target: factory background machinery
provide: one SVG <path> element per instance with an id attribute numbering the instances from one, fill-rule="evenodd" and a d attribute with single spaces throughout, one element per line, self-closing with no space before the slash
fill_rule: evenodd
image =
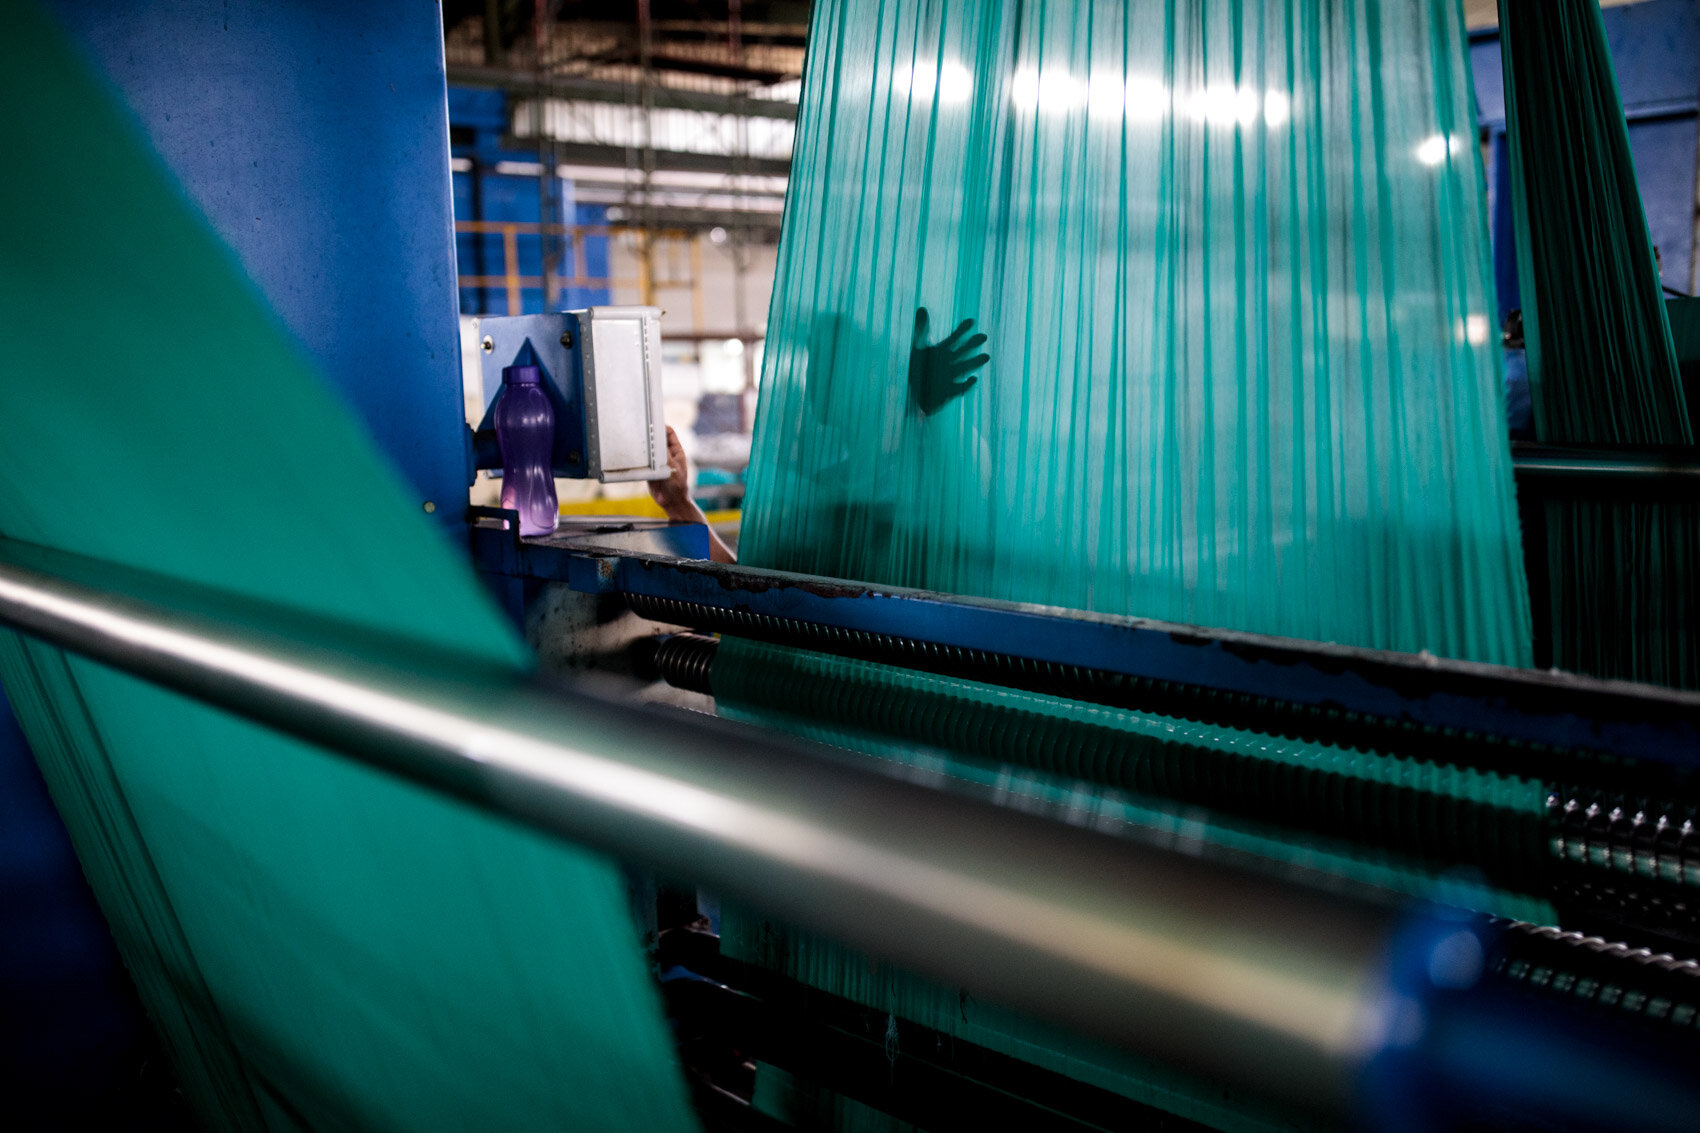
<path id="1" fill-rule="evenodd" d="M 580 517 L 549 539 L 524 542 L 500 508 L 461 508 L 480 444 L 467 376 L 502 317 L 633 303 L 692 314 L 686 330 L 662 337 L 732 363 L 733 421 L 747 427 L 763 310 L 742 296 L 776 230 L 794 103 L 783 98 L 805 51 L 802 5 L 727 5 L 710 20 L 640 2 L 636 19 L 573 20 L 580 12 L 491 3 L 479 10 L 161 3 L 120 8 L 64 2 L 55 14 L 122 94 L 152 143 L 447 538 L 469 556 L 550 671 L 640 678 L 636 699 L 709 708 L 718 633 L 1049 695 L 1417 758 L 1444 743 L 1463 767 L 1540 785 L 1541 813 L 1375 773 L 1300 776 L 1246 759 L 1152 763 L 1109 785 L 1173 806 L 1096 815 L 1103 828 L 1130 832 L 1130 871 L 1178 868 L 1162 854 L 1210 823 L 1232 852 L 1200 869 L 1283 870 L 1380 853 L 1376 888 L 1420 896 L 1435 877 L 1511 895 L 1527 917 L 1424 925 L 1412 956 L 1464 933 L 1479 951 L 1469 989 L 1424 986 L 1462 1045 L 1386 1075 L 1387 1097 L 1456 1091 L 1477 1106 L 1464 1114 L 1424 1111 L 1437 1123 L 1490 1120 L 1540 1094 L 1557 1109 L 1534 1119 L 1604 1127 L 1638 1099 L 1653 1114 L 1700 1017 L 1694 813 L 1700 720 L 1693 694 L 1470 666 L 703 563 L 700 530 L 649 522 Z M 680 877 L 678 852 L 635 884 L 700 1114 L 709 1126 L 760 1128 L 835 1100 L 929 1129 L 1005 1119 L 1036 1127 L 1101 1128 L 1186 1120 L 1141 1097 L 852 1001 L 718 951 L 716 895 L 739 884 L 726 864 Z M 1651 227 L 1671 290 L 1693 292 L 1700 8 L 1687 0 L 1656 0 L 1606 11 Z M 114 988 L 91 999 L 66 1059 L 117 1058 L 114 1106 L 167 1127 L 184 1120 L 87 903 L 79 904 L 60 850 L 61 923 L 84 944 L 74 986 Z M 1691 464 L 1526 450 L 1519 485 L 1638 482 L 1690 492 Z M 12 585 L 63 600 L 33 623 L 6 619 L 146 676 L 148 663 L 76 630 L 71 602 L 97 603 L 98 587 L 53 591 L 42 564 L 10 562 Z M 1006 994 L 1065 950 L 1049 941 L 1026 952 L 988 932 L 984 948 L 931 973 Z M 947 723 L 881 718 L 877 698 L 848 706 L 803 694 L 787 709 L 947 752 L 957 741 Z M 1162 1043 L 1133 1022 L 1092 1017 L 1090 987 L 1061 965 L 1058 1002 L 1016 1001 L 1108 1042 L 1151 1052 Z M 1252 1122 L 1271 1076 L 1303 1065 L 1211 1059 L 1194 1048 L 1184 1059 L 1219 1076 L 1231 1103 L 1189 1112 L 1213 1124 L 1238 1105 Z M 1567 1093 L 1563 1073 L 1517 1075 L 1484 1052 L 1546 1028 L 1548 1070 L 1614 1046 L 1621 1058 L 1591 1063 L 1587 1088 Z M 1265 886 L 1294 927 L 1375 934 L 1389 923 L 1290 893 L 1285 873 Z M 1493 32 L 1483 30 L 1470 46 L 1498 202 L 1505 192 Z M 860 837 L 904 845 L 878 818 L 919 803 L 847 775 L 841 790 L 869 805 Z M 876 902 L 865 926 L 838 926 L 853 945 L 924 968 Z M 980 823 L 986 792 L 934 819 L 983 851 L 986 871 L 1007 864 Z M 734 123 L 706 152 L 656 142 L 668 113 Z M 1019 823 L 1003 834 L 1063 869 L 1089 869 L 1095 847 L 1054 846 Z M 728 246 L 732 311 L 707 311 L 701 261 Z M 6 732 L 19 814 L 30 787 L 20 736 Z M 744 864 L 787 893 L 810 875 L 773 872 L 765 847 Z M 371 745 L 312 718 L 295 728 L 335 747 Z M 1020 720 L 1013 720 L 987 753 L 1020 767 Z M 253 690 L 207 694 L 234 711 L 268 719 Z M 786 914 L 823 923 L 822 901 L 787 895 Z M 1315 980 L 1358 971 L 1355 958 L 1330 957 Z M 783 787 L 781 746 L 754 767 Z M 1495 251 L 1502 303 L 1514 274 L 1502 243 Z M 1082 725 L 1066 738 L 1084 751 L 1109 742 Z M 573 834 L 585 827 L 535 813 L 527 821 Z M 1066 826 L 1068 798 L 1033 807 Z M 64 1017 L 58 997 L 20 1018 Z M 693 763 L 663 768 L 683 781 L 708 771 Z M 807 797 L 773 788 L 776 812 Z M 452 238 L 459 280 L 441 271 Z M 710 737 L 685 741 L 727 756 Z"/>

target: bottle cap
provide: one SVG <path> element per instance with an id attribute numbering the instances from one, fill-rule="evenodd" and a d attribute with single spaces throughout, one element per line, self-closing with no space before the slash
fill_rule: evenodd
<path id="1" fill-rule="evenodd" d="M 503 368 L 502 375 L 504 384 L 539 384 L 541 379 L 541 372 L 539 366 L 517 365 Z"/>

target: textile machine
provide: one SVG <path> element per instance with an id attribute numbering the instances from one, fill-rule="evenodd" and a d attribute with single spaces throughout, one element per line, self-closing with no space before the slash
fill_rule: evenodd
<path id="1" fill-rule="evenodd" d="M 11 224 L 0 257 L 21 380 L 0 382 L 0 407 L 22 420 L 0 480 L 0 672 L 136 984 L 201 1119 L 237 1128 L 1339 1128 L 1689 1129 L 1700 1105 L 1700 692 L 706 561 L 705 527 L 643 520 L 566 520 L 553 535 L 521 539 L 515 512 L 458 506 L 469 473 L 495 463 L 487 429 L 466 430 L 455 358 L 441 12 L 433 5 L 352 5 L 356 31 L 325 37 L 315 6 L 182 0 L 129 7 L 66 2 L 12 12 L 26 34 L 0 43 L 0 84 L 16 103 L 45 91 L 58 128 L 0 123 L 18 170 L 0 188 Z M 556 472 L 612 482 L 665 472 L 656 309 L 597 307 L 480 322 L 485 377 L 530 352 L 557 413 Z M 1629 478 L 1680 495 L 1697 482 L 1688 454 L 1547 448 L 1518 454 L 1521 491 L 1591 490 Z M 903 72 L 901 94 L 952 114 L 1102 113 L 1103 87 L 1021 77 L 1009 55 L 1007 100 L 967 94 L 954 72 Z M 1203 87 L 1187 130 L 1279 130 L 1322 103 Z M 94 501 L 122 471 L 128 500 L 100 525 L 17 486 L 53 466 L 65 499 Z M 1403 164 L 1401 177 L 1467 180 L 1443 131 Z M 1432 356 L 1498 378 L 1450 308 Z M 87 263 L 108 260 L 129 300 L 96 321 Z M 1464 67 L 1457 5 L 1410 5 L 1458 44 L 1439 69 Z M 851 354 L 867 351 L 826 317 L 803 337 Z M 176 338 L 182 308 L 205 313 L 192 353 Z M 189 481 L 180 454 L 190 449 L 221 474 Z M 78 343 L 81 384 L 61 380 L 65 341 Z M 970 6 L 998 46 L 1003 6 Z M 158 257 L 172 289 L 141 273 L 139 247 Z M 895 695 L 892 673 L 938 678 Z M 1111 89 L 1117 120 L 1137 87 Z"/>
<path id="2" fill-rule="evenodd" d="M 643 696 L 711 711 L 718 633 L 1058 697 L 1375 754 L 1409 769 L 1444 763 L 1539 785 L 1540 810 L 1448 791 L 1434 776 L 1287 768 L 1255 748 L 1205 762 L 1184 751 L 1167 759 L 1099 758 L 1096 787 L 1144 802 L 1140 818 L 1081 810 L 1081 799 L 991 788 L 920 766 L 908 772 L 1060 819 L 1228 858 L 1240 867 L 1294 874 L 1336 890 L 1359 884 L 1329 877 L 1330 864 L 1372 857 L 1390 865 L 1382 885 L 1405 868 L 1428 880 L 1411 898 L 1493 889 L 1554 908 L 1560 929 L 1500 918 L 1467 918 L 1484 951 L 1472 994 L 1496 1003 L 1497 1019 L 1562 1018 L 1595 1040 L 1643 1027 L 1662 1057 L 1687 1048 L 1700 1015 L 1700 966 L 1690 959 L 1700 938 L 1693 887 L 1700 875 L 1695 776 L 1700 769 L 1700 695 L 1637 685 L 975 599 L 707 562 L 701 528 L 641 521 L 588 523 L 543 539 L 517 539 L 502 511 L 474 509 L 473 550 L 481 571 L 507 588 L 539 653 L 561 671 L 602 670 L 661 680 Z M 661 963 L 705 977 L 669 984 L 697 1037 L 696 1066 L 719 1089 L 736 1091 L 743 1062 L 769 1063 L 926 1128 L 1010 1115 L 1057 1128 L 1118 1127 L 1155 1118 L 1156 1108 L 903 1020 L 903 1061 L 887 1062 L 887 1014 L 719 955 L 692 908 L 659 927 Z M 827 688 L 790 685 L 781 709 L 943 752 L 1039 770 L 1059 746 L 1115 751 L 1116 738 L 1088 723 L 1038 737 L 1017 722 L 881 711 L 877 696 L 844 701 Z M 1488 1078 L 1520 1092 L 1519 1039 L 1479 1033 L 1464 1041 L 1475 1069 L 1464 1112 L 1420 1111 L 1408 1096 L 1399 1102 L 1417 1123 L 1523 1119 L 1610 1126 L 1620 1120 L 1607 1071 L 1563 1102 L 1553 1079 L 1516 1098 L 1495 1097 Z M 1635 474 L 1548 453 L 1528 458 L 1527 476 Z"/>

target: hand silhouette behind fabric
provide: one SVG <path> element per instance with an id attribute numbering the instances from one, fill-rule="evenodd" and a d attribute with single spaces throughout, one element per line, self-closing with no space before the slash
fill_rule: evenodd
<path id="1" fill-rule="evenodd" d="M 935 345 L 925 345 L 929 327 L 929 315 L 926 307 L 919 307 L 916 315 L 909 366 L 910 396 L 923 414 L 930 416 L 975 385 L 978 379 L 973 373 L 989 363 L 989 354 L 970 355 L 988 341 L 985 333 L 967 337 L 974 327 L 973 319 L 964 319 L 952 333 Z"/>

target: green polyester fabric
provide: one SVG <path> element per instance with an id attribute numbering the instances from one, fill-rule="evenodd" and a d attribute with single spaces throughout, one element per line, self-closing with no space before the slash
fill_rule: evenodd
<path id="1" fill-rule="evenodd" d="M 27 639 L 0 633 L 0 672 L 127 965 L 198 1118 L 210 1129 L 683 1129 L 694 1125 L 614 865 Z M 8 0 L 0 46 L 0 142 L 9 163 L 0 184 L 0 308 L 8 313 L 0 383 L 0 536 L 110 562 L 108 585 L 122 585 L 122 566 L 399 637 L 473 665 L 523 672 L 531 657 L 299 351 L 144 143 L 137 128 L 35 5 Z"/>
<path id="2" fill-rule="evenodd" d="M 1639 447 L 1689 446 L 1695 438 L 1640 196 L 1622 106 L 1600 10 L 1594 0 L 1499 0 L 1521 292 L 1537 434 L 1546 443 Z M 1700 687 L 1700 605 L 1691 582 L 1700 563 L 1700 504 L 1654 498 L 1632 488 L 1607 497 L 1554 499 L 1545 504 L 1550 584 L 1548 619 L 1555 666 L 1572 671 L 1691 688 Z"/>
<path id="3" fill-rule="evenodd" d="M 1511 664 L 1529 662 L 1529 621 L 1495 346 L 1482 184 L 1461 12 L 1453 1 L 1302 0 L 942 4 L 834 0 L 816 5 L 739 553 L 755 566 Z M 1339 782 L 1342 807 L 1358 806 L 1356 784 L 1403 783 L 1422 797 L 1464 798 L 1518 822 L 1537 820 L 1545 793 L 1536 782 L 1296 743 L 728 639 L 712 674 L 720 710 L 898 761 L 935 760 L 938 776 L 992 787 L 1012 805 L 1069 808 L 1156 831 L 1225 849 L 1411 893 L 1433 893 L 1438 871 L 1406 860 L 1292 840 L 1159 797 L 1158 773 L 1210 758 L 1299 791 Z M 861 1002 L 1214 1125 L 1253 1128 L 1286 1120 L 1244 1099 L 963 999 L 957 991 L 877 968 L 836 944 L 729 907 L 722 923 L 727 952 Z M 927 381 L 940 339 L 969 317 L 987 337 L 977 382 L 947 400 Z M 1529 894 L 1475 892 L 1464 903 L 1527 917 L 1551 913 Z"/>

